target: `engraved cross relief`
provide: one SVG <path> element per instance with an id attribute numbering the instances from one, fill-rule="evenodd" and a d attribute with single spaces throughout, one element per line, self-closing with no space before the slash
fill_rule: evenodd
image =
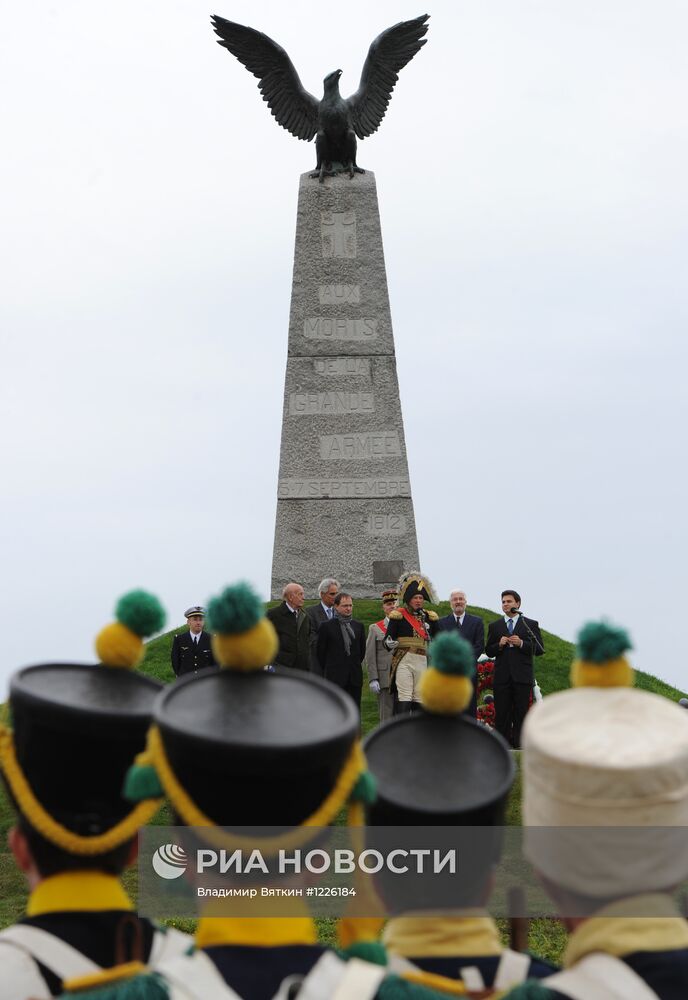
<path id="1" fill-rule="evenodd" d="M 321 212 L 322 253 L 324 258 L 340 258 L 355 259 L 357 250 L 356 235 L 356 219 L 354 210 L 344 212 Z"/>

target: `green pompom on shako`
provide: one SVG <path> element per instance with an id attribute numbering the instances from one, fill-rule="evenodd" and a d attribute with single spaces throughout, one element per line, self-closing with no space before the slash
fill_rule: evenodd
<path id="1" fill-rule="evenodd" d="M 220 595 L 210 600 L 208 604 L 207 616 L 209 629 L 214 632 L 226 635 L 243 633 L 249 631 L 263 616 L 264 612 L 262 603 L 259 597 L 247 582 L 239 582 L 224 589 Z"/>
<path id="2" fill-rule="evenodd" d="M 577 640 L 577 653 L 580 660 L 598 664 L 617 659 L 633 647 L 626 629 L 614 626 L 604 621 L 587 623 L 579 632 Z"/>
<path id="3" fill-rule="evenodd" d="M 431 642 L 428 652 L 428 669 L 421 675 L 420 686 L 421 703 L 427 711 L 441 715 L 458 715 L 468 706 L 473 692 L 473 677 L 475 673 L 475 656 L 473 648 L 469 643 L 454 632 L 447 632 L 441 634 Z"/>
<path id="4" fill-rule="evenodd" d="M 431 642 L 428 653 L 428 665 L 443 673 L 450 675 L 472 677 L 475 673 L 475 655 L 472 645 L 454 632 L 443 632 Z"/>
<path id="5" fill-rule="evenodd" d="M 164 626 L 166 617 L 165 612 L 158 598 L 144 590 L 140 589 L 128 592 L 120 598 L 116 606 L 115 613 L 117 621 L 124 625 L 139 637 L 144 638 L 162 630 Z"/>

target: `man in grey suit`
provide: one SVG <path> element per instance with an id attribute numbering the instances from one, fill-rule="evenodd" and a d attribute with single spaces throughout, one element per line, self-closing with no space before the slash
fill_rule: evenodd
<path id="1" fill-rule="evenodd" d="M 322 672 L 316 650 L 318 634 L 321 625 L 334 617 L 334 604 L 335 598 L 340 589 L 340 583 L 335 578 L 324 578 L 319 585 L 320 602 L 305 609 L 310 619 L 310 650 L 311 672 L 322 677 Z"/>
<path id="2" fill-rule="evenodd" d="M 437 632 L 457 630 L 459 634 L 473 646 L 476 662 L 483 653 L 485 648 L 485 637 L 483 620 L 478 616 L 466 612 L 467 602 L 466 592 L 457 589 L 451 592 L 450 597 L 451 614 L 440 619 L 437 625 Z M 477 671 L 473 680 L 474 689 L 471 701 L 465 712 L 473 717 L 477 717 Z"/>
<path id="3" fill-rule="evenodd" d="M 398 595 L 397 590 L 385 590 L 382 595 L 383 619 L 370 625 L 366 645 L 365 660 L 371 692 L 377 696 L 380 723 L 392 717 L 394 704 L 394 695 L 390 688 L 390 673 L 393 653 L 383 645 L 389 621 L 389 615 L 395 606 Z"/>

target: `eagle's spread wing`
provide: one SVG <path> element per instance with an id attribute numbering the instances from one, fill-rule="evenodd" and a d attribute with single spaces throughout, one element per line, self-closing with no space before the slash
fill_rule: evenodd
<path id="1" fill-rule="evenodd" d="M 357 136 L 362 139 L 368 137 L 378 129 L 385 114 L 400 71 L 427 41 L 422 37 L 427 33 L 429 15 L 423 15 L 415 19 L 399 23 L 382 32 L 371 45 L 363 69 L 358 90 L 348 99 L 352 124 Z"/>
<path id="2" fill-rule="evenodd" d="M 302 85 L 295 69 L 286 52 L 268 36 L 253 29 L 230 21 L 218 16 L 212 16 L 211 20 L 215 31 L 219 37 L 219 44 L 228 49 L 259 81 L 259 88 L 277 122 L 298 139 L 309 141 L 316 135 L 318 124 L 318 102 Z"/>

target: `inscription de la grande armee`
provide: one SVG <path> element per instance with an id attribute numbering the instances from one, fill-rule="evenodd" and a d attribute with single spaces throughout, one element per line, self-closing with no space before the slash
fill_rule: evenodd
<path id="1" fill-rule="evenodd" d="M 370 46 L 357 91 L 346 100 L 339 93 L 340 69 L 327 74 L 321 101 L 305 90 L 286 52 L 265 34 L 214 15 L 211 21 L 220 41 L 257 79 L 262 96 L 278 123 L 298 139 L 316 142 L 316 170 L 300 176 L 271 585 L 272 597 L 279 597 L 285 583 L 294 578 L 313 595 L 322 576 L 332 571 L 359 597 L 377 597 L 384 585 L 394 585 L 403 571 L 420 566 L 404 434 L 375 178 L 356 164 L 357 140 L 371 136 L 380 126 L 401 70 L 426 42 L 427 14 L 384 30 Z"/>

